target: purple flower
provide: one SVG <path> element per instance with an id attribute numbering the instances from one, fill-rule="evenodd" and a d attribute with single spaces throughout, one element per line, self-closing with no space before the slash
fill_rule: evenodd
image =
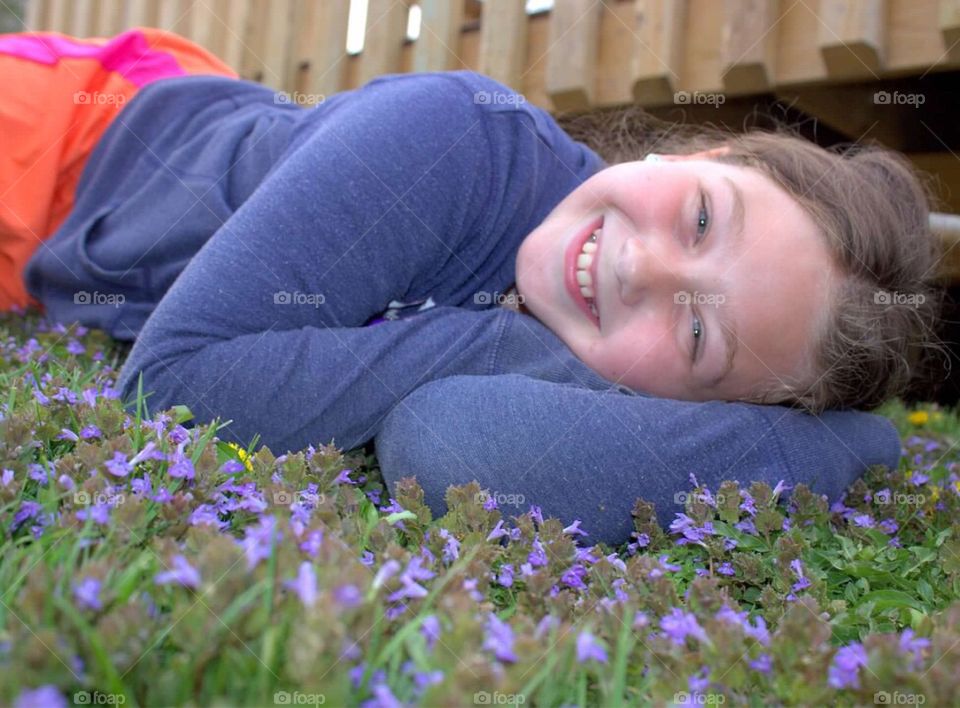
<path id="1" fill-rule="evenodd" d="M 607 663 L 607 653 L 602 644 L 598 642 L 594 636 L 588 631 L 582 631 L 578 636 L 576 643 L 577 660 L 580 664 L 592 659 L 602 663 Z"/>
<path id="2" fill-rule="evenodd" d="M 435 573 L 427 569 L 420 567 L 422 562 L 420 556 L 413 556 L 409 561 L 407 567 L 399 577 L 403 587 L 388 596 L 387 601 L 392 602 L 404 598 L 421 598 L 426 596 L 429 592 L 418 581 L 426 580 L 435 576 Z"/>
<path id="3" fill-rule="evenodd" d="M 296 579 L 285 583 L 285 587 L 293 589 L 299 597 L 302 603 L 307 607 L 311 607 L 315 604 L 317 596 L 317 579 L 315 570 L 309 561 L 303 561 L 300 565 Z"/>
<path id="4" fill-rule="evenodd" d="M 743 500 L 739 507 L 739 509 L 747 512 L 750 516 L 754 516 L 756 512 L 755 502 L 751 494 L 745 490 L 740 490 L 740 495 Z"/>
<path id="5" fill-rule="evenodd" d="M 347 484 L 354 485 L 357 483 L 349 479 L 349 475 L 352 470 L 348 469 L 343 469 L 334 480 L 335 483 L 342 484 Z"/>
<path id="6" fill-rule="evenodd" d="M 687 613 L 678 608 L 674 608 L 662 618 L 660 624 L 665 637 L 669 637 L 676 645 L 683 645 L 688 636 L 694 637 L 705 643 L 710 643 L 707 635 L 692 613 Z"/>
<path id="7" fill-rule="evenodd" d="M 197 588 L 200 583 L 200 576 L 197 570 L 190 565 L 183 555 L 176 555 L 172 561 L 173 569 L 159 573 L 155 577 L 156 584 L 178 583 L 182 585 Z"/>
<path id="8" fill-rule="evenodd" d="M 540 507 L 535 505 L 531 505 L 529 512 L 528 512 L 533 520 L 537 522 L 538 525 L 542 526 L 544 522 L 541 509 Z"/>
<path id="9" fill-rule="evenodd" d="M 432 651 L 441 633 L 441 625 L 438 619 L 435 615 L 431 614 L 423 618 L 420 630 L 426 641 L 428 650 Z"/>
<path id="10" fill-rule="evenodd" d="M 532 544 L 533 549 L 528 555 L 528 561 L 532 566 L 537 567 L 548 565 L 548 559 L 544 547 L 537 534 Z"/>
<path id="11" fill-rule="evenodd" d="M 224 462 L 220 469 L 226 474 L 231 475 L 244 471 L 245 467 L 244 464 L 237 460 L 231 458 Z"/>
<path id="12" fill-rule="evenodd" d="M 333 596 L 338 603 L 347 607 L 353 607 L 362 603 L 363 597 L 359 588 L 353 584 L 348 584 L 337 587 L 334 591 Z"/>
<path id="13" fill-rule="evenodd" d="M 574 564 L 562 574 L 561 579 L 562 583 L 571 587 L 579 589 L 586 589 L 583 579 L 587 572 L 585 567 L 580 564 Z"/>
<path id="14" fill-rule="evenodd" d="M 905 628 L 902 633 L 899 642 L 899 648 L 902 653 L 906 655 L 912 655 L 913 670 L 915 670 L 919 668 L 923 661 L 922 651 L 930 645 L 930 640 L 925 638 L 914 638 L 914 631 L 910 628 Z"/>
<path id="15" fill-rule="evenodd" d="M 919 471 L 914 471 L 909 481 L 916 486 L 921 486 L 929 481 L 929 475 Z"/>
<path id="16" fill-rule="evenodd" d="M 724 562 L 717 568 L 717 572 L 722 575 L 729 576 L 735 575 L 735 570 L 730 562 Z"/>
<path id="17" fill-rule="evenodd" d="M 562 529 L 563 534 L 586 536 L 590 534 L 580 529 L 581 519 L 576 519 L 572 524 Z"/>
<path id="18" fill-rule="evenodd" d="M 102 431 L 95 425 L 90 424 L 82 428 L 79 435 L 81 439 L 85 439 L 98 438 L 103 436 Z"/>
<path id="19" fill-rule="evenodd" d="M 513 650 L 514 635 L 510 626 L 501 620 L 493 613 L 489 613 L 488 621 L 485 627 L 485 636 L 482 648 L 493 652 L 497 659 L 504 662 L 517 662 L 517 657 Z"/>
<path id="20" fill-rule="evenodd" d="M 48 478 L 47 469 L 42 465 L 35 463 L 28 464 L 28 477 L 38 482 L 42 485 L 48 485 Z M 51 463 L 50 467 L 52 470 L 53 466 Z"/>
<path id="21" fill-rule="evenodd" d="M 797 581 L 792 587 L 793 593 L 811 586 L 811 581 L 805 577 L 802 565 L 800 559 L 795 559 L 789 563 L 790 567 L 798 577 Z"/>
<path id="22" fill-rule="evenodd" d="M 243 546 L 247 558 L 248 570 L 253 569 L 260 561 L 270 556 L 272 544 L 282 538 L 282 533 L 278 531 L 275 516 L 262 517 L 258 525 L 246 527 L 245 539 L 237 542 Z"/>
<path id="23" fill-rule="evenodd" d="M 178 448 L 174 454 L 170 465 L 168 469 L 169 476 L 175 478 L 194 479 L 195 473 L 194 466 L 190 458 L 183 455 L 182 450 Z"/>
<path id="24" fill-rule="evenodd" d="M 885 533 L 892 534 L 896 533 L 899 527 L 898 523 L 893 519 L 885 519 L 880 522 L 879 526 L 881 530 Z"/>
<path id="25" fill-rule="evenodd" d="M 494 495 L 485 494 L 484 496 L 483 509 L 487 511 L 492 511 L 498 509 L 498 504 L 496 499 Z"/>
<path id="26" fill-rule="evenodd" d="M 442 557 L 445 563 L 450 564 L 459 559 L 459 552 L 460 544 L 456 537 L 444 528 L 441 527 L 439 531 L 440 537 L 446 540 L 442 553 Z"/>
<path id="27" fill-rule="evenodd" d="M 126 455 L 123 452 L 116 451 L 112 459 L 104 463 L 107 471 L 114 476 L 125 477 L 132 471 L 133 467 L 129 462 Z"/>
<path id="28" fill-rule="evenodd" d="M 306 539 L 299 544 L 299 548 L 312 557 L 316 557 L 319 552 L 324 537 L 322 529 L 316 529 L 308 532 Z"/>
<path id="29" fill-rule="evenodd" d="M 25 522 L 29 519 L 36 518 L 42 509 L 41 505 L 36 502 L 27 500 L 22 502 L 20 508 L 14 516 L 10 529 L 11 533 L 15 531 Z"/>
<path id="30" fill-rule="evenodd" d="M 72 442 L 78 442 L 80 438 L 77 434 L 68 429 L 63 428 L 60 433 L 56 437 L 56 439 L 61 440 L 69 440 Z"/>
<path id="31" fill-rule="evenodd" d="M 762 652 L 755 660 L 749 660 L 748 665 L 755 670 L 761 673 L 770 674 L 772 667 L 772 659 L 770 655 Z"/>
<path id="32" fill-rule="evenodd" d="M 638 629 L 645 626 L 649 625 L 649 616 L 644 612 L 638 610 L 635 614 L 632 624 L 632 629 Z"/>
<path id="33" fill-rule="evenodd" d="M 858 670 L 860 666 L 866 666 L 868 658 L 865 650 L 860 643 L 855 642 L 838 650 L 828 670 L 828 684 L 834 688 L 841 689 L 847 687 L 860 688 Z"/>
<path id="34" fill-rule="evenodd" d="M 503 520 L 501 519 L 491 531 L 486 538 L 487 541 L 495 540 L 507 535 L 509 532 L 503 529 Z"/>
<path id="35" fill-rule="evenodd" d="M 98 610 L 102 609 L 102 603 L 99 598 L 101 583 L 99 579 L 92 577 L 88 577 L 83 579 L 80 583 L 73 583 L 73 590 L 74 598 L 80 606 L 87 609 Z"/>
<path id="36" fill-rule="evenodd" d="M 754 523 L 751 519 L 746 519 L 734 524 L 734 528 L 746 534 L 753 535 L 758 535 L 758 533 Z"/>
<path id="37" fill-rule="evenodd" d="M 514 569 L 512 564 L 503 564 L 500 569 L 500 573 L 497 579 L 499 584 L 505 587 L 511 587 L 513 583 Z"/>
<path id="38" fill-rule="evenodd" d="M 700 670 L 696 674 L 691 674 L 688 678 L 688 684 L 689 690 L 693 693 L 698 693 L 704 691 L 710 684 L 709 677 L 709 667 L 703 665 Z"/>
<path id="39" fill-rule="evenodd" d="M 771 496 L 775 499 L 783 492 L 792 489 L 792 485 L 785 484 L 785 480 L 780 480 L 774 488 Z"/>
<path id="40" fill-rule="evenodd" d="M 673 533 L 682 535 L 682 538 L 677 540 L 677 545 L 684 545 L 691 542 L 700 543 L 705 536 L 713 533 L 713 527 L 711 522 L 706 522 L 700 527 L 696 526 L 694 520 L 685 513 L 676 513 L 677 518 L 670 525 L 669 530 Z"/>
<path id="41" fill-rule="evenodd" d="M 14 473 L 12 469 L 4 468 L 0 476 L 0 484 L 5 487 L 8 487 L 12 482 L 14 478 Z"/>
<path id="42" fill-rule="evenodd" d="M 857 514 L 852 516 L 852 521 L 855 525 L 860 527 L 871 528 L 875 525 L 872 517 L 868 514 Z"/>
<path id="43" fill-rule="evenodd" d="M 67 708 L 69 704 L 66 699 L 57 687 L 51 684 L 47 684 L 34 689 L 26 689 L 22 690 L 13 703 L 14 708 L 35 708 L 40 705 L 46 708 Z"/>

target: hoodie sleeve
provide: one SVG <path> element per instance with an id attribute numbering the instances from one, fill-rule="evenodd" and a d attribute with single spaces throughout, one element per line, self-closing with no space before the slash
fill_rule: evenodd
<path id="1" fill-rule="evenodd" d="M 484 121 L 467 83 L 438 74 L 378 77 L 346 100 L 331 101 L 322 120 L 301 133 L 301 142 L 190 260 L 145 323 L 119 376 L 122 395 L 128 402 L 135 396 L 141 373 L 149 412 L 185 403 L 200 421 L 233 420 L 226 432 L 245 444 L 256 434 L 274 450 L 296 450 L 323 441 L 349 450 L 371 439 L 388 410 L 420 384 L 453 374 L 488 375 L 514 370 L 550 379 L 610 386 L 574 357 L 551 332 L 531 318 L 496 307 L 480 311 L 441 305 L 408 319 L 362 326 L 395 299 L 406 300 L 450 260 L 460 258 L 466 241 L 497 237 L 484 227 L 491 181 L 490 149 L 506 150 L 501 139 L 492 148 Z M 506 326 L 522 317 L 524 327 Z"/>
<path id="2" fill-rule="evenodd" d="M 614 546 L 627 541 L 634 528 L 631 511 L 637 497 L 654 503 L 660 524 L 666 526 L 683 510 L 691 473 L 714 493 L 724 480 L 765 481 L 772 487 L 782 480 L 789 484 L 805 483 L 814 491 L 835 499 L 871 465 L 898 466 L 901 444 L 896 428 L 886 417 L 859 411 L 829 411 L 818 417 L 787 407 L 720 401 L 692 402 L 590 389 L 513 374 L 484 377 L 454 376 L 419 387 L 395 407 L 383 423 L 375 442 L 377 458 L 391 493 L 400 477 L 415 476 L 435 517 L 446 513 L 446 488 L 476 480 L 498 498 L 505 517 L 522 514 L 533 504 L 540 505 L 544 516 L 556 516 L 567 525 L 580 518 L 588 543 L 602 541 Z"/>

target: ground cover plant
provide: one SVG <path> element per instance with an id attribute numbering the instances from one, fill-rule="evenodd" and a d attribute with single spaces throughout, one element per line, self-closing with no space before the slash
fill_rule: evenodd
<path id="1" fill-rule="evenodd" d="M 0 704 L 5 705 L 606 705 L 944 705 L 956 703 L 960 681 L 960 478 L 956 462 L 960 423 L 955 411 L 931 405 L 909 409 L 895 400 L 882 409 L 901 429 L 904 451 L 898 470 L 874 467 L 839 500 L 826 500 L 804 488 L 728 481 L 715 490 L 699 486 L 694 469 L 671 528 L 658 527 L 649 504 L 637 500 L 632 541 L 617 549 L 591 543 L 590 529 L 545 517 L 535 505 L 509 504 L 473 483 L 448 490 L 449 513 L 434 520 L 415 481 L 406 481 L 389 497 L 371 454 L 321 445 L 281 456 L 219 441 L 216 425 L 189 426 L 190 411 L 177 407 L 150 419 L 122 408 L 114 384 L 123 354 L 100 332 L 48 324 L 31 313 L 0 317 Z"/>

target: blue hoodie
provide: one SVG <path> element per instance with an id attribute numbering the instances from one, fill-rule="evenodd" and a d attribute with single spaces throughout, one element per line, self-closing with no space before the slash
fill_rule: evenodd
<path id="1" fill-rule="evenodd" d="M 219 435 L 246 445 L 255 434 L 277 454 L 331 441 L 346 451 L 374 441 L 389 489 L 403 474 L 416 474 L 435 513 L 443 513 L 445 485 L 477 480 L 567 520 L 577 516 L 601 538 L 625 541 L 630 529 L 629 509 L 636 495 L 654 500 L 663 521 L 682 508 L 673 499 L 694 471 L 702 482 L 779 477 L 837 495 L 870 464 L 897 465 L 901 443 L 890 420 L 863 412 L 832 412 L 816 418 L 784 407 L 722 402 L 693 403 L 653 397 L 607 380 L 582 363 L 555 334 L 531 316 L 496 306 L 515 280 L 515 257 L 522 241 L 566 195 L 605 165 L 598 155 L 563 132 L 550 115 L 506 86 L 473 71 L 383 75 L 305 110 L 257 83 L 218 77 L 189 76 L 158 81 L 140 90 L 105 132 L 84 169 L 73 212 L 28 263 L 25 284 L 55 321 L 79 321 L 135 343 L 119 377 L 123 396 L 133 398 L 141 373 L 150 413 L 185 403 L 200 421 L 231 420 Z M 550 475 L 528 474 L 531 465 L 545 465 Z M 653 460 L 672 473 L 650 471 Z"/>

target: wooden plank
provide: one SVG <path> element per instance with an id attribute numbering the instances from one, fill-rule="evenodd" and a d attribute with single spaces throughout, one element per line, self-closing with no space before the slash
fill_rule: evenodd
<path id="1" fill-rule="evenodd" d="M 818 43 L 830 76 L 837 78 L 869 78 L 878 79 L 884 65 L 886 12 L 886 0 L 820 0 L 818 7 L 820 23 L 818 30 Z"/>
<path id="2" fill-rule="evenodd" d="M 602 5 L 595 0 L 557 0 L 548 16 L 549 42 L 546 58 L 546 90 L 556 110 L 574 110 L 587 109 L 594 103 L 595 95 L 594 80 L 597 68 L 597 53 Z"/>
<path id="3" fill-rule="evenodd" d="M 125 22 L 125 13 L 126 9 L 124 0 L 100 0 L 99 6 L 99 10 L 96 22 L 96 30 L 97 36 L 104 37 L 111 37 L 119 33 L 123 30 Z"/>
<path id="4" fill-rule="evenodd" d="M 521 90 L 525 64 L 527 60 L 527 25 L 528 21 L 523 0 L 486 0 L 483 6 L 480 31 L 479 64 L 478 71 L 516 90 Z M 540 62 L 531 62 L 535 65 Z"/>
<path id="5" fill-rule="evenodd" d="M 292 76 L 288 70 L 288 63 L 290 59 L 293 22 L 294 18 L 294 0 L 271 0 L 266 23 L 261 29 L 265 43 L 263 49 L 264 83 L 276 90 L 293 91 Z"/>
<path id="6" fill-rule="evenodd" d="M 640 103 L 666 103 L 672 101 L 674 93 L 679 84 L 683 61 L 684 32 L 688 8 L 686 0 L 634 0 L 635 24 L 638 46 L 634 59 L 635 65 L 630 71 L 635 78 L 632 89 L 634 100 Z"/>
<path id="7" fill-rule="evenodd" d="M 401 52 L 405 40 L 409 9 L 406 2 L 398 0 L 369 0 L 365 28 L 364 48 L 361 54 L 358 79 L 361 86 L 381 74 L 400 72 Z"/>
<path id="8" fill-rule="evenodd" d="M 954 62 L 960 61 L 960 0 L 940 0 L 938 8 L 938 25 L 943 39 L 944 49 Z"/>
<path id="9" fill-rule="evenodd" d="M 725 92 L 735 94 L 768 91 L 774 80 L 776 49 L 776 25 L 779 14 L 779 0 L 724 0 L 724 18 L 721 45 L 721 60 Z"/>
<path id="10" fill-rule="evenodd" d="M 49 0 L 28 0 L 24 12 L 24 27 L 20 29 L 23 31 L 42 31 L 48 28 L 48 24 L 49 10 L 50 4 Z"/>
<path id="11" fill-rule="evenodd" d="M 179 34 L 185 37 L 189 37 L 191 32 L 190 21 L 192 0 L 160 0 L 157 12 L 157 24 L 161 29 Z"/>
<path id="12" fill-rule="evenodd" d="M 262 28 L 267 24 L 269 11 L 267 0 L 249 0 L 246 4 L 247 8 L 242 36 L 242 50 L 239 65 L 237 70 L 241 78 L 259 82 L 264 80 L 265 72 L 262 58 L 264 53 Z"/>
<path id="13" fill-rule="evenodd" d="M 338 0 L 321 3 L 310 0 L 300 0 L 296 8 L 295 33 L 293 41 L 294 53 L 291 62 L 291 70 L 294 74 L 293 88 L 317 100 L 345 89 L 346 51 L 346 37 L 349 14 L 349 0 Z"/>
<path id="14" fill-rule="evenodd" d="M 634 2 L 605 3 L 601 15 L 599 31 L 600 37 L 597 58 L 598 67 L 595 78 L 596 93 L 594 99 L 595 104 L 599 106 L 622 105 L 633 101 L 632 88 L 638 77 L 634 73 L 638 68 L 639 63 L 636 59 L 641 48 L 635 27 L 636 17 Z"/>
<path id="15" fill-rule="evenodd" d="M 465 16 L 464 2 L 445 0 L 421 0 L 421 25 L 420 34 L 414 44 L 411 72 L 422 72 L 454 70 L 461 64 L 457 54 L 460 50 L 460 35 Z"/>
<path id="16" fill-rule="evenodd" d="M 225 42 L 227 34 L 224 22 L 221 18 L 229 11 L 230 0 L 203 0 L 192 5 L 190 9 L 190 39 L 222 59 L 225 52 Z"/>
<path id="17" fill-rule="evenodd" d="M 70 33 L 70 9 L 69 0 L 49 0 L 48 23 L 48 29 L 52 31 L 68 34 Z"/>
<path id="18" fill-rule="evenodd" d="M 100 12 L 100 0 L 73 0 L 71 12 L 70 34 L 77 37 L 90 37 L 94 35 L 94 30 L 97 18 Z"/>
<path id="19" fill-rule="evenodd" d="M 129 27 L 159 27 L 159 0 L 128 0 L 127 21 Z"/>

